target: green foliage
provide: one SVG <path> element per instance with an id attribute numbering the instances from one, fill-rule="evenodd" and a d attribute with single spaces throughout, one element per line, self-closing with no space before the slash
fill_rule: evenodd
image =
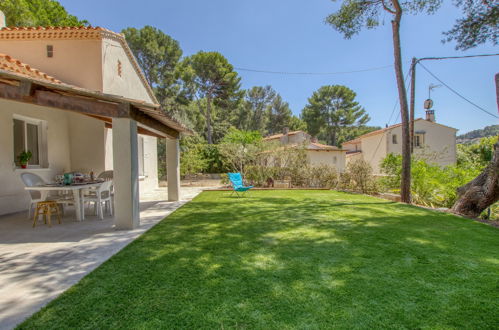
<path id="1" fill-rule="evenodd" d="M 181 175 L 184 176 L 189 174 L 208 173 L 220 173 L 228 171 L 224 166 L 219 150 L 219 145 L 209 145 L 200 135 L 186 136 L 181 141 L 181 155 L 180 159 L 181 163 Z"/>
<path id="2" fill-rule="evenodd" d="M 245 146 L 251 144 L 256 144 L 262 142 L 262 137 L 259 131 L 245 131 L 239 130 L 233 127 L 232 126 L 222 140 L 222 143 L 237 143 Z"/>
<path id="3" fill-rule="evenodd" d="M 379 188 L 375 179 L 373 175 L 373 170 L 369 163 L 364 160 L 360 159 L 351 162 L 348 164 L 346 170 L 340 177 L 339 187 L 342 189 L 358 192 L 366 194 L 374 194 L 378 192 Z"/>
<path id="4" fill-rule="evenodd" d="M 263 150 L 260 144 L 252 144 L 244 145 L 240 143 L 223 143 L 218 146 L 219 150 L 224 166 L 231 172 L 239 172 L 244 174 L 247 167 L 255 164 L 258 158 L 258 154 Z"/>
<path id="5" fill-rule="evenodd" d="M 499 125 L 489 125 L 491 126 L 487 126 L 482 129 L 474 130 L 464 134 L 462 134 L 456 137 L 458 141 L 458 143 L 465 143 L 472 142 L 476 139 L 486 137 L 494 136 L 498 136 L 499 134 Z"/>
<path id="6" fill-rule="evenodd" d="M 204 148 L 206 144 L 198 135 L 194 135 L 192 136 L 188 136 L 181 139 L 181 151 L 180 164 L 181 168 L 180 171 L 182 176 L 189 174 L 195 174 L 203 172 L 207 169 L 208 161 L 203 156 Z"/>
<path id="7" fill-rule="evenodd" d="M 413 158 L 411 169 L 411 188 L 413 199 L 416 204 L 424 205 L 434 207 L 451 207 L 457 199 L 457 188 L 465 184 L 470 181 L 479 174 L 480 170 L 474 166 L 466 167 L 471 163 L 464 163 L 453 166 L 441 167 L 435 164 L 431 164 L 422 159 Z M 381 179 L 382 184 L 387 190 L 397 191 L 400 185 L 401 169 L 402 159 L 400 155 L 389 154 L 382 162 L 381 167 L 383 171 L 387 176 Z"/>
<path id="8" fill-rule="evenodd" d="M 293 115 L 290 120 L 289 125 L 289 129 L 292 131 L 299 131 L 297 130 L 305 131 L 307 130 L 307 126 L 305 122 L 299 118 Z"/>
<path id="9" fill-rule="evenodd" d="M 494 45 L 498 45 L 499 39 L 499 7 L 496 0 L 454 0 L 455 4 L 463 10 L 464 17 L 457 20 L 456 23 L 450 31 L 443 33 L 447 37 L 445 41 L 457 41 L 456 49 L 461 50 L 466 50 L 485 43 L 489 41 Z"/>
<path id="10" fill-rule="evenodd" d="M 282 97 L 274 90 L 269 86 L 262 87 L 260 86 L 255 86 L 245 92 L 245 96 L 237 111 L 237 116 L 235 116 L 233 123 L 238 129 L 259 131 L 263 135 L 279 133 L 286 127 L 299 127 L 299 129 L 304 127 L 292 113 L 288 103 L 283 101 Z"/>
<path id="11" fill-rule="evenodd" d="M 182 55 L 182 51 L 178 42 L 160 30 L 151 26 L 145 26 L 140 29 L 131 27 L 121 30 L 144 73 L 149 84 L 156 88 L 156 93 L 159 99 L 172 98 L 175 94 L 174 84 L 175 82 L 175 69 Z"/>
<path id="12" fill-rule="evenodd" d="M 340 9 L 326 18 L 326 22 L 341 33 L 348 39 L 359 32 L 364 28 L 370 29 L 375 28 L 384 22 L 386 13 L 393 14 L 397 10 L 393 0 L 382 1 L 370 0 L 343 0 Z M 408 1 L 397 1 L 400 5 L 402 11 L 412 13 L 425 12 L 432 15 L 440 6 L 443 0 L 410 0 Z"/>
<path id="13" fill-rule="evenodd" d="M 331 86 L 324 86 L 320 88 L 308 99 L 308 103 L 302 111 L 302 119 L 306 122 L 308 132 L 313 135 L 325 140 L 332 145 L 340 146 L 340 138 L 346 128 L 363 126 L 370 120 L 369 116 L 361 106 L 355 101 L 356 93 L 347 87 L 339 85 L 333 85 Z"/>
<path id="14" fill-rule="evenodd" d="M 32 157 L 32 152 L 28 150 L 26 151 L 22 151 L 19 155 L 18 157 L 19 161 L 20 164 L 24 165 L 28 164 L 29 161 Z"/>
<path id="15" fill-rule="evenodd" d="M 478 143 L 470 144 L 457 144 L 457 163 L 460 167 L 473 169 L 477 170 L 481 170 L 486 167 L 488 163 L 492 160 L 493 155 L 494 145 L 497 142 L 498 138 L 497 136 L 490 136 L 492 137 L 481 138 Z"/>
<path id="16" fill-rule="evenodd" d="M 261 165 L 251 165 L 246 167 L 245 172 L 245 179 L 252 185 L 259 187 L 267 187 L 269 179 L 276 180 L 289 180 L 292 186 L 292 187 L 313 188 L 322 188 L 333 189 L 337 187 L 339 177 L 335 167 L 327 165 L 310 166 L 309 164 L 305 163 L 303 164 L 297 163 L 301 165 L 292 164 L 288 167 Z"/>
<path id="17" fill-rule="evenodd" d="M 283 101 L 282 97 L 278 94 L 277 94 L 268 110 L 268 118 L 266 130 L 267 134 L 274 134 L 282 132 L 285 127 L 293 129 L 292 126 L 293 115 L 288 103 Z"/>
<path id="18" fill-rule="evenodd" d="M 213 105 L 223 110 L 218 115 L 220 122 L 230 119 L 227 115 L 228 110 L 232 108 L 240 99 L 242 95 L 240 88 L 240 78 L 234 68 L 223 55 L 217 52 L 205 52 L 201 51 L 191 56 L 187 57 L 178 65 L 176 73 L 183 83 L 183 91 L 190 100 L 196 103 L 199 111 L 205 120 L 206 126 L 206 137 L 209 144 L 213 144 L 213 123 L 217 121 L 217 113 L 213 111 Z M 200 101 L 204 99 L 204 104 Z"/>
<path id="19" fill-rule="evenodd" d="M 70 15 L 58 1 L 52 0 L 2 0 L 0 3 L 0 10 L 5 13 L 7 26 L 57 26 L 86 26 L 90 24 L 85 20 L 79 20 L 76 16 Z"/>
<path id="20" fill-rule="evenodd" d="M 256 86 L 246 91 L 244 101 L 244 112 L 243 119 L 245 116 L 245 123 L 246 129 L 260 131 L 265 135 L 269 119 L 268 115 L 273 102 L 276 97 L 276 92 L 269 86 L 262 87 Z"/>

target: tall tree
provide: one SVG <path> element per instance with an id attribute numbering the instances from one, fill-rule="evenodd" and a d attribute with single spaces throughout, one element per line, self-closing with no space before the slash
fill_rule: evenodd
<path id="1" fill-rule="evenodd" d="M 447 36 L 446 41 L 457 41 L 456 49 L 466 50 L 489 41 L 494 45 L 497 45 L 499 41 L 499 6 L 496 0 L 456 0 L 455 4 L 463 10 L 464 17 L 457 20 L 455 24 L 451 30 L 443 34 Z"/>
<path id="2" fill-rule="evenodd" d="M 278 94 L 277 94 L 268 110 L 267 132 L 270 134 L 274 134 L 282 132 L 284 128 L 291 128 L 292 124 L 292 119 L 293 115 L 288 103 L 283 101 L 282 97 Z"/>
<path id="3" fill-rule="evenodd" d="M 234 70 L 233 67 L 223 55 L 217 52 L 205 52 L 201 51 L 184 59 L 180 64 L 177 71 L 179 76 L 185 84 L 184 88 L 188 94 L 196 103 L 200 112 L 206 120 L 207 140 L 209 144 L 213 144 L 213 127 L 212 108 L 217 105 L 223 108 L 227 108 L 234 104 L 234 99 L 240 98 L 240 78 Z M 206 100 L 204 107 L 201 101 L 202 99 Z"/>
<path id="4" fill-rule="evenodd" d="M 302 131 L 306 131 L 307 127 L 306 123 L 301 119 L 298 117 L 293 115 L 290 120 L 289 127 L 290 130 L 292 131 L 296 131 L 300 130 Z"/>
<path id="5" fill-rule="evenodd" d="M 160 30 L 151 26 L 146 26 L 140 29 L 130 27 L 122 30 L 127 42 L 144 72 L 146 78 L 148 82 L 155 90 L 156 97 L 167 109 L 171 108 L 178 91 L 178 87 L 176 84 L 175 70 L 182 55 L 182 51 L 178 42 L 171 37 Z"/>
<path id="6" fill-rule="evenodd" d="M 246 108 L 249 113 L 249 125 L 248 130 L 258 131 L 265 135 L 266 128 L 268 123 L 268 114 L 274 100 L 276 96 L 276 92 L 269 86 L 262 87 L 260 86 L 255 86 L 250 89 L 246 92 L 245 101 Z"/>
<path id="7" fill-rule="evenodd" d="M 0 3 L 0 10 L 4 12 L 7 26 L 85 26 L 89 24 L 87 20 L 79 20 L 76 16 L 70 15 L 58 1 L 50 0 L 2 0 Z"/>
<path id="8" fill-rule="evenodd" d="M 394 59 L 394 64 L 399 100 L 402 123 L 402 165 L 401 188 L 401 200 L 407 203 L 411 202 L 410 180 L 411 170 L 410 172 L 411 160 L 409 118 L 407 96 L 403 74 L 401 42 L 400 37 L 400 26 L 403 14 L 407 12 L 417 13 L 422 12 L 432 13 L 440 7 L 442 0 L 407 0 L 403 1 L 397 0 L 343 0 L 342 4 L 338 12 L 332 14 L 326 18 L 326 22 L 330 24 L 347 38 L 350 38 L 364 27 L 369 29 L 377 27 L 387 14 L 391 16 L 392 36 Z"/>
<path id="9" fill-rule="evenodd" d="M 339 85 L 332 85 L 330 86 L 323 86 L 318 90 L 308 99 L 308 103 L 302 111 L 302 118 L 307 124 L 307 128 L 309 133 L 316 136 L 321 132 L 325 132 L 328 143 L 335 145 L 339 145 L 338 138 L 345 127 L 358 126 L 362 126 L 370 120 L 369 116 L 361 106 L 355 101 L 356 93 L 347 87 Z"/>

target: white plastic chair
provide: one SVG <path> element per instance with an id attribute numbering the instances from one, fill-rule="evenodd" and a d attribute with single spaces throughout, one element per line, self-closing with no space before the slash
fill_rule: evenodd
<path id="1" fill-rule="evenodd" d="M 113 174 L 114 174 L 113 170 L 102 171 L 98 176 L 98 178 L 103 179 L 107 180 L 105 181 L 113 180 Z"/>
<path id="2" fill-rule="evenodd" d="M 41 201 L 46 201 L 49 196 L 49 192 L 45 191 L 39 191 L 29 190 L 31 200 L 28 212 L 28 219 L 31 219 L 31 213 L 33 205 Z M 46 184 L 46 183 L 41 177 L 37 175 L 32 173 L 27 172 L 21 174 L 21 178 L 26 186 L 30 187 L 35 186 Z M 65 206 L 75 204 L 74 197 L 67 195 L 62 195 L 51 195 L 49 199 L 55 201 L 62 206 L 62 214 L 64 217 Z"/>
<path id="3" fill-rule="evenodd" d="M 41 177 L 37 175 L 32 173 L 27 172 L 21 174 L 21 178 L 26 187 L 31 187 L 45 184 L 45 181 Z M 31 219 L 31 214 L 34 203 L 35 204 L 42 201 L 45 201 L 47 194 L 46 192 L 35 191 L 30 189 L 29 192 L 31 199 L 29 206 L 28 215 L 28 219 Z"/>
<path id="4" fill-rule="evenodd" d="M 110 180 L 104 182 L 97 188 L 95 190 L 93 194 L 87 195 L 84 196 L 84 203 L 88 202 L 90 203 L 94 203 L 94 208 L 95 212 L 101 220 L 104 218 L 103 212 L 103 203 L 106 207 L 108 209 L 111 216 L 113 215 L 113 201 L 111 192 L 112 188 L 112 183 L 114 183 Z"/>

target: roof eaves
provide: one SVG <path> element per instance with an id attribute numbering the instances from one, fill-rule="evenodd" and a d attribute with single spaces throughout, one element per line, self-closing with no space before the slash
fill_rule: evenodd
<path id="1" fill-rule="evenodd" d="M 130 99 L 117 95 L 103 93 L 98 91 L 94 91 L 63 83 L 55 83 L 45 80 L 39 79 L 13 72 L 0 69 L 0 78 L 14 79 L 34 82 L 43 87 L 57 91 L 71 93 L 78 96 L 88 97 L 98 99 L 102 101 L 120 103 L 128 103 L 134 106 L 146 114 L 158 120 L 158 117 L 166 125 L 179 132 L 192 135 L 193 131 L 186 127 L 181 123 L 165 114 L 159 104 L 153 104 L 140 100 Z"/>
<path id="2" fill-rule="evenodd" d="M 9 40 L 54 39 L 100 39 L 104 38 L 114 40 L 120 43 L 131 62 L 133 67 L 147 91 L 149 96 L 153 102 L 158 103 L 157 99 L 152 88 L 149 84 L 142 69 L 138 63 L 123 34 L 112 31 L 101 27 L 82 26 L 80 27 L 4 27 L 0 29 L 0 39 Z"/>

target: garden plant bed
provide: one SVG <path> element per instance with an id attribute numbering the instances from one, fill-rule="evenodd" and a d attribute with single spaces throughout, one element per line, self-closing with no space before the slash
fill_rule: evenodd
<path id="1" fill-rule="evenodd" d="M 331 191 L 308 190 L 263 190 L 253 192 L 250 197 L 238 199 L 220 191 L 205 192 L 158 224 L 21 325 L 20 329 L 73 328 L 180 328 L 187 329 L 204 328 L 215 329 L 244 328 L 249 329 L 336 328 L 439 328 L 494 329 L 499 323 L 499 293 L 499 229 L 459 217 L 368 196 Z"/>

